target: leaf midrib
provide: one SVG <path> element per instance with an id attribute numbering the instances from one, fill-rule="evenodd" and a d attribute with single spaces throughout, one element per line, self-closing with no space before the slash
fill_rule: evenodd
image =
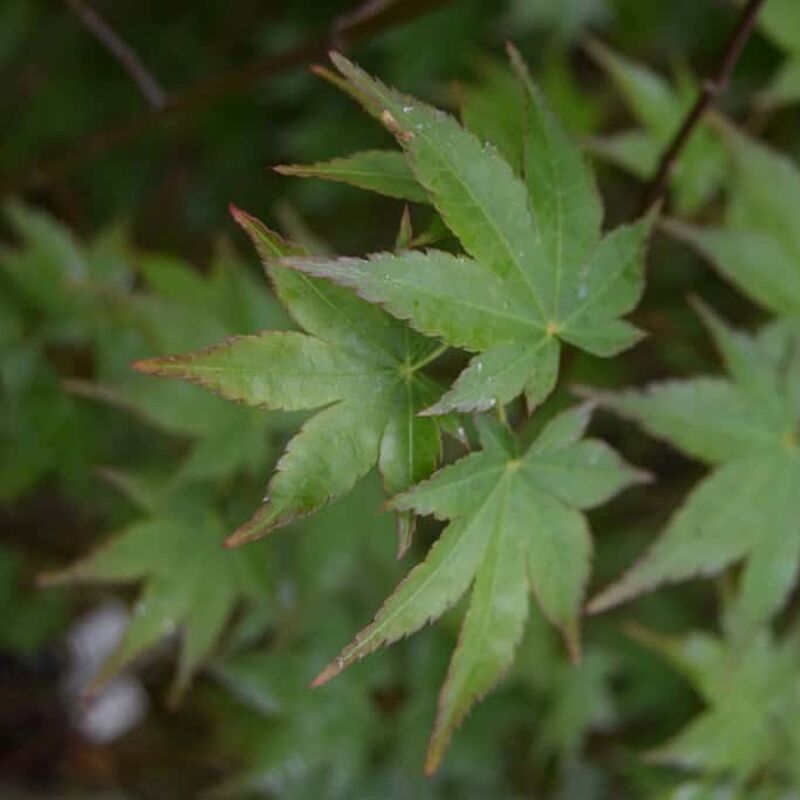
<path id="1" fill-rule="evenodd" d="M 439 573 L 447 564 L 444 560 L 417 588 L 403 603 L 394 610 L 391 616 L 384 620 L 382 624 L 373 628 L 370 633 L 358 642 L 354 652 L 364 651 L 366 644 L 381 636 L 385 628 L 390 624 L 393 619 L 402 614 L 409 605 L 416 601 L 417 597 L 435 581 Z M 496 493 L 497 485 L 492 490 L 488 491 L 482 503 L 470 512 L 471 522 L 483 511 Z M 388 637 L 383 641 L 393 641 L 403 635 L 402 633 L 396 636 Z"/>
<path id="2" fill-rule="evenodd" d="M 300 275 L 307 287 L 317 296 L 319 300 L 332 310 L 332 312 L 343 320 L 349 329 L 377 355 L 386 357 L 394 367 L 401 363 L 399 358 L 371 336 L 365 334 L 362 326 L 356 324 L 337 306 L 330 301 L 319 289 L 311 278 L 303 273 L 295 271 L 295 274 Z M 337 344 L 336 346 L 347 352 L 348 349 Z M 358 356 L 363 359 L 363 353 Z"/>
<path id="3" fill-rule="evenodd" d="M 395 278 L 390 278 L 382 283 L 394 284 L 397 288 L 404 289 L 410 288 L 417 293 L 436 299 L 444 298 L 465 308 L 480 312 L 487 315 L 509 320 L 520 324 L 533 330 L 544 331 L 544 326 L 528 317 L 519 316 L 508 311 L 490 306 L 485 306 L 459 298 L 454 298 L 448 294 L 427 289 L 416 284 L 407 284 Z"/>
<path id="4" fill-rule="evenodd" d="M 443 160 L 449 168 L 448 174 L 452 176 L 466 193 L 483 218 L 494 231 L 510 258 L 510 262 L 523 280 L 541 315 L 543 321 L 547 319 L 547 313 L 539 297 L 527 272 L 523 267 L 507 238 L 498 227 L 492 216 L 487 213 L 484 205 L 478 201 L 472 189 L 453 168 L 453 162 L 445 146 L 439 160 Z M 371 81 L 373 90 L 386 106 L 396 106 L 402 99 L 394 100 L 377 81 Z M 418 181 L 428 190 L 437 209 L 446 219 L 450 216 L 440 205 L 430 187 L 420 176 L 416 167 L 415 158 L 411 158 L 412 168 Z M 414 137 L 423 139 L 434 153 L 438 152 L 434 140 L 423 128 L 410 131 Z M 535 229 L 531 228 L 532 246 L 540 246 L 540 239 Z M 424 105 L 415 100 L 410 104 L 430 115 L 431 111 Z M 407 153 L 408 145 L 401 142 Z M 530 208 L 525 210 L 530 214 Z"/>
<path id="5" fill-rule="evenodd" d="M 483 642 L 487 637 L 487 629 L 494 605 L 491 601 L 494 597 L 500 569 L 500 562 L 504 553 L 505 543 L 508 527 L 505 523 L 511 479 L 506 472 L 502 481 L 503 495 L 500 507 L 495 518 L 495 527 L 485 550 L 489 550 L 495 542 L 491 540 L 497 539 L 495 552 L 490 563 L 492 570 L 488 594 L 490 601 L 481 609 L 479 629 L 477 633 L 477 642 Z M 476 670 L 474 659 L 461 682 L 462 687 L 468 684 Z M 487 567 L 486 561 L 477 568 Z"/>

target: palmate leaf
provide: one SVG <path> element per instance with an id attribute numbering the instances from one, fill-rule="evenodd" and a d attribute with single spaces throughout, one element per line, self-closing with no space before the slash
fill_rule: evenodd
<path id="1" fill-rule="evenodd" d="M 251 520 L 238 529 L 228 541 L 231 547 L 258 538 L 272 529 L 318 509 L 328 501 L 350 490 L 357 480 L 377 464 L 388 491 L 397 492 L 430 475 L 440 455 L 439 422 L 416 415 L 437 396 L 437 387 L 420 370 L 442 350 L 439 344 L 408 329 L 380 309 L 335 286 L 275 265 L 275 260 L 303 250 L 284 241 L 256 219 L 236 209 L 233 214 L 253 240 L 268 269 L 279 298 L 306 333 L 275 331 L 229 339 L 221 344 L 196 353 L 138 362 L 137 368 L 148 373 L 195 382 L 223 396 L 252 406 L 293 411 L 325 407 L 290 441 L 270 483 L 265 504 Z M 413 529 L 413 514 L 399 514 L 400 553 L 408 547 Z"/>
<path id="2" fill-rule="evenodd" d="M 212 652 L 237 605 L 243 600 L 265 602 L 269 585 L 264 569 L 263 553 L 258 548 L 245 552 L 225 552 L 221 547 L 226 528 L 218 515 L 194 495 L 173 494 L 160 500 L 148 516 L 130 525 L 68 568 L 41 576 L 40 583 L 48 586 L 79 583 L 118 583 L 143 582 L 142 590 L 121 643 L 94 679 L 90 690 L 99 687 L 138 656 L 158 643 L 166 636 L 179 631 L 181 638 L 181 651 L 170 694 L 172 701 L 177 701 L 186 689 L 193 674 Z"/>
<path id="3" fill-rule="evenodd" d="M 672 221 L 665 226 L 668 231 L 694 246 L 727 279 L 756 302 L 779 315 L 800 317 L 800 170 L 794 161 L 719 120 L 717 124 L 723 132 L 723 140 L 730 150 L 734 166 L 726 223 L 722 228 L 700 227 Z"/>
<path id="4" fill-rule="evenodd" d="M 600 356 L 611 356 L 633 345 L 642 333 L 619 317 L 634 309 L 643 288 L 642 257 L 648 222 L 620 227 L 603 239 L 601 232 L 602 209 L 592 174 L 583 161 L 579 148 L 569 140 L 537 92 L 518 56 L 511 54 L 525 96 L 523 157 L 525 177 L 524 183 L 491 145 L 484 145 L 450 116 L 385 87 L 337 54 L 333 59 L 367 109 L 381 120 L 401 144 L 415 178 L 427 191 L 437 211 L 471 257 L 458 257 L 439 251 L 376 254 L 366 259 L 289 258 L 282 262 L 297 271 L 355 288 L 362 297 L 387 309 L 425 334 L 441 337 L 451 345 L 478 352 L 450 390 L 425 412 L 431 414 L 486 409 L 509 401 L 524 391 L 530 407 L 538 404 L 552 391 L 557 375 L 562 340 Z"/>
<path id="5" fill-rule="evenodd" d="M 329 680 L 347 666 L 383 645 L 409 635 L 443 614 L 471 588 L 469 608 L 441 695 L 426 766 L 428 773 L 436 770 L 453 732 L 473 703 L 491 688 L 511 664 L 525 624 L 531 589 L 547 618 L 562 630 L 573 656 L 579 652 L 578 617 L 590 566 L 591 544 L 587 522 L 580 510 L 597 506 L 645 476 L 628 466 L 603 442 L 582 438 L 591 410 L 584 405 L 555 417 L 526 451 L 520 453 L 517 441 L 502 425 L 485 418 L 478 419 L 482 449 L 437 472 L 433 477 L 392 499 L 391 508 L 452 520 L 424 560 L 408 574 L 374 619 L 315 681 L 316 686 Z"/>
<path id="6" fill-rule="evenodd" d="M 752 631 L 779 610 L 796 580 L 800 561 L 800 525 L 798 491 L 800 484 L 800 329 L 788 322 L 773 323 L 754 338 L 733 330 L 705 308 L 703 313 L 725 362 L 730 378 L 701 378 L 655 384 L 643 392 L 631 391 L 599 398 L 605 406 L 635 420 L 654 435 L 668 440 L 684 452 L 713 466 L 711 473 L 697 486 L 671 520 L 662 536 L 630 571 L 590 602 L 591 611 L 603 610 L 660 584 L 718 572 L 733 562 L 746 559 L 734 615 L 743 632 Z"/>
<path id="7" fill-rule="evenodd" d="M 680 638 L 667 637 L 647 631 L 639 631 L 636 638 L 662 655 L 691 682 L 708 707 L 667 742 L 651 754 L 652 760 L 688 769 L 702 771 L 707 778 L 731 778 L 741 783 L 759 772 L 768 771 L 776 787 L 796 786 L 800 776 L 800 735 L 797 724 L 800 702 L 797 685 L 800 662 L 800 640 L 796 628 L 777 642 L 766 631 L 760 631 L 752 642 L 745 643 L 723 640 L 711 635 L 696 633 Z M 752 797 L 749 792 L 735 797 Z"/>

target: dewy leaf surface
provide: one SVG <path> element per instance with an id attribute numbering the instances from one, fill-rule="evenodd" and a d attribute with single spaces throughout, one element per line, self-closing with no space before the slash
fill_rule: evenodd
<path id="1" fill-rule="evenodd" d="M 567 137 L 532 83 L 518 56 L 513 56 L 525 105 L 524 174 L 521 179 L 493 146 L 483 144 L 452 117 L 384 86 L 339 55 L 332 58 L 366 108 L 395 135 L 415 176 L 452 232 L 457 236 L 469 257 L 458 257 L 438 251 L 375 254 L 365 259 L 315 259 L 292 257 L 282 263 L 310 276 L 325 278 L 351 288 L 427 335 L 441 337 L 449 344 L 479 353 L 452 387 L 428 412 L 480 410 L 508 402 L 524 390 L 530 406 L 540 403 L 552 390 L 557 374 L 561 339 L 599 356 L 611 356 L 633 345 L 642 334 L 619 317 L 635 308 L 643 287 L 642 258 L 649 222 L 620 227 L 604 238 L 600 234 L 602 211 L 593 176 L 577 146 Z"/>
<path id="2" fill-rule="evenodd" d="M 324 409 L 307 421 L 287 446 L 268 488 L 265 505 L 228 540 L 230 545 L 241 544 L 313 511 L 344 493 L 377 463 L 389 492 L 399 491 L 428 476 L 436 466 L 440 449 L 440 436 L 437 422 L 417 416 L 436 396 L 436 386 L 419 371 L 439 350 L 438 344 L 415 333 L 374 305 L 370 305 L 343 288 L 275 265 L 275 258 L 301 252 L 302 248 L 283 241 L 252 217 L 237 210 L 233 214 L 252 239 L 265 262 L 280 300 L 305 332 L 267 331 L 254 336 L 236 337 L 203 351 L 138 363 L 141 371 L 195 382 L 227 398 L 252 406 L 279 410 Z M 399 515 L 400 550 L 410 543 L 412 515 Z"/>
<path id="3" fill-rule="evenodd" d="M 526 452 L 519 452 L 517 440 L 497 422 L 479 419 L 482 448 L 392 499 L 390 507 L 451 520 L 424 561 L 414 568 L 385 603 L 372 622 L 314 682 L 318 686 L 379 647 L 411 634 L 452 607 L 471 587 L 469 608 L 440 698 L 439 710 L 428 754 L 427 771 L 436 770 L 454 730 L 477 699 L 487 693 L 510 666 L 527 617 L 529 594 L 532 590 L 547 618 L 562 630 L 573 655 L 579 651 L 578 617 L 590 566 L 591 544 L 587 522 L 579 510 L 604 502 L 643 477 L 602 443 L 582 437 L 590 410 L 584 407 L 564 412 L 552 420 Z"/>
<path id="4" fill-rule="evenodd" d="M 731 329 L 706 309 L 704 315 L 732 378 L 704 378 L 653 385 L 643 392 L 626 392 L 599 399 L 609 408 L 640 422 L 644 428 L 713 467 L 671 519 L 662 535 L 635 566 L 591 601 L 590 610 L 601 611 L 660 584 L 716 573 L 733 562 L 746 560 L 735 612 L 744 631 L 753 631 L 782 607 L 796 579 L 800 561 L 800 406 L 797 402 L 797 377 L 800 330 L 792 325 L 771 325 L 756 338 Z"/>

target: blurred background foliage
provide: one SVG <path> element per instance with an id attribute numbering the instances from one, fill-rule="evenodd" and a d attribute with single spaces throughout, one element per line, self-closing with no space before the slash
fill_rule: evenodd
<path id="1" fill-rule="evenodd" d="M 469 717 L 435 779 L 422 778 L 421 762 L 442 676 L 457 633 L 458 610 L 442 624 L 367 660 L 331 685 L 309 693 L 307 682 L 367 620 L 403 572 L 376 478 L 328 509 L 236 554 L 217 552 L 216 545 L 253 507 L 299 415 L 263 413 L 227 403 L 192 386 L 152 380 L 129 370 L 132 359 L 198 348 L 230 335 L 290 325 L 227 213 L 231 201 L 300 239 L 318 238 L 337 252 L 358 253 L 392 245 L 403 206 L 342 185 L 278 176 L 270 165 L 315 161 L 386 143 L 384 132 L 309 68 L 331 47 L 344 49 L 383 80 L 440 105 L 491 118 L 508 113 L 503 42 L 515 41 L 560 117 L 595 153 L 610 222 L 631 217 L 645 176 L 731 28 L 737 4 L 720 0 L 680 3 L 631 0 L 400 0 L 383 3 L 174 3 L 96 2 L 92 5 L 139 55 L 166 93 L 167 108 L 151 110 L 128 76 L 85 27 L 68 1 L 5 0 L 0 9 L 0 112 L 6 120 L 0 153 L 4 209 L 0 255 L 0 612 L 0 793 L 29 791 L 33 797 L 533 798 L 739 797 L 715 776 L 693 782 L 642 757 L 705 707 L 700 693 L 657 652 L 619 623 L 623 619 L 673 635 L 697 628 L 713 630 L 725 585 L 704 584 L 664 590 L 587 623 L 585 659 L 573 668 L 543 621 L 533 618 L 512 675 Z M 730 318 L 755 323 L 758 314 L 684 247 L 657 236 L 649 262 L 649 286 L 637 320 L 652 336 L 633 352 L 609 362 L 571 354 L 555 405 L 568 403 L 570 384 L 622 385 L 714 369 L 714 357 L 685 296 L 698 293 Z M 769 0 L 761 28 L 751 40 L 723 105 L 731 115 L 792 156 L 800 157 L 800 24 L 789 0 Z M 603 415 L 595 427 L 632 460 L 661 478 L 646 494 L 632 492 L 592 515 L 599 545 L 594 580 L 603 585 L 638 553 L 699 473 L 695 464 Z M 89 725 L 71 678 L 81 657 L 70 644 L 76 622 L 121 597 L 132 610 L 132 623 L 92 686 L 98 692 L 121 669 L 145 687 L 150 703 L 128 730 L 103 738 Z M 701 129 L 676 178 L 674 207 L 697 222 L 717 216 L 726 157 L 710 132 Z M 425 522 L 410 559 L 418 559 L 437 532 Z M 415 208 L 413 222 L 422 230 L 428 220 Z M 39 574 L 54 588 L 34 587 Z"/>

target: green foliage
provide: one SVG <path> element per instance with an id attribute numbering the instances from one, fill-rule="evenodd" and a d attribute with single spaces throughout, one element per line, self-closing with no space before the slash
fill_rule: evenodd
<path id="1" fill-rule="evenodd" d="M 409 331 L 380 310 L 331 285 L 275 267 L 269 271 L 279 297 L 306 333 L 274 332 L 239 338 L 195 354 L 138 363 L 140 371 L 193 381 L 230 399 L 256 407 L 295 411 L 327 406 L 290 441 L 267 491 L 268 501 L 252 520 L 241 527 L 228 543 L 240 545 L 321 507 L 326 502 L 346 492 L 377 463 L 389 491 L 401 490 L 427 476 L 435 468 L 441 447 L 438 422 L 416 416 L 435 395 L 435 385 L 419 370 L 441 351 L 436 342 Z M 299 246 L 286 243 L 253 218 L 236 211 L 237 217 L 269 260 L 303 251 Z M 406 514 L 399 519 L 400 553 L 410 544 L 414 521 Z"/>
<path id="2" fill-rule="evenodd" d="M 637 342 L 641 332 L 619 317 L 634 308 L 642 291 L 642 248 L 648 225 L 623 226 L 601 240 L 600 227 L 602 210 L 591 173 L 546 107 L 518 57 L 513 57 L 525 94 L 524 183 L 491 145 L 484 145 L 447 115 L 382 86 L 340 56 L 335 63 L 351 84 L 351 91 L 397 138 L 418 181 L 426 188 L 436 209 L 472 258 L 456 257 L 441 251 L 374 255 L 365 261 L 288 258 L 284 263 L 304 273 L 356 288 L 364 299 L 378 303 L 425 334 L 441 337 L 450 345 L 480 352 L 443 397 L 425 413 L 483 410 L 508 402 L 523 391 L 531 409 L 549 396 L 557 379 L 561 340 L 601 356 L 612 356 Z"/>
<path id="3" fill-rule="evenodd" d="M 800 11 L 796 3 L 791 0 L 772 0 L 764 8 L 760 18 L 761 30 L 785 53 L 786 58 L 759 97 L 761 104 L 770 109 L 800 102 Z"/>
<path id="4" fill-rule="evenodd" d="M 428 196 L 415 179 L 402 155 L 393 151 L 375 151 L 366 151 L 320 163 L 305 166 L 295 165 L 283 165 L 275 168 L 280 174 L 304 177 L 312 177 L 341 182 L 391 197 L 417 202 L 426 202 Z"/>
<path id="5" fill-rule="evenodd" d="M 219 552 L 226 528 L 212 508 L 199 504 L 194 496 L 177 496 L 152 500 L 145 518 L 128 526 L 84 558 L 63 571 L 42 576 L 47 586 L 78 582 L 120 582 L 143 581 L 144 585 L 123 640 L 95 678 L 92 687 L 94 691 L 132 660 L 167 636 L 181 631 L 181 654 L 170 694 L 175 702 L 185 690 L 192 674 L 209 657 L 240 598 L 263 603 L 267 598 L 263 554 L 257 549 L 244 552 Z"/>
<path id="6" fill-rule="evenodd" d="M 115 320 L 114 311 L 102 296 L 129 278 L 121 231 L 112 231 L 85 248 L 77 243 L 70 232 L 46 214 L 12 202 L 6 208 L 9 221 L 21 241 L 21 247 L 0 249 L 0 274 L 5 298 L 0 306 L 2 333 L 0 340 L 0 387 L 3 413 L 0 428 L 3 445 L 0 455 L 0 496 L 11 500 L 51 475 L 78 492 L 83 487 L 85 471 L 99 443 L 88 418 L 71 398 L 62 392 L 60 372 L 80 366 L 83 350 L 98 346 L 104 330 Z"/>
<path id="7" fill-rule="evenodd" d="M 730 281 L 753 300 L 775 314 L 795 318 L 800 317 L 800 185 L 800 170 L 792 160 L 751 139 L 728 124 L 720 123 L 735 167 L 724 227 L 699 227 L 673 222 L 668 223 L 668 230 L 693 245 Z"/>
<path id="8" fill-rule="evenodd" d="M 701 378 L 656 384 L 641 392 L 634 391 L 602 397 L 606 406 L 641 423 L 651 433 L 666 439 L 690 455 L 715 467 L 694 489 L 655 545 L 622 579 L 595 598 L 589 607 L 597 612 L 659 584 L 718 572 L 736 560 L 747 559 L 740 583 L 737 624 L 743 631 L 754 631 L 782 607 L 800 569 L 800 530 L 795 513 L 800 475 L 800 451 L 797 434 L 800 429 L 800 333 L 792 326 L 774 322 L 754 338 L 733 330 L 708 311 L 703 312 L 729 372 L 729 378 Z"/>
<path id="9" fill-rule="evenodd" d="M 730 780 L 730 797 L 753 797 L 754 788 L 745 789 L 749 780 L 766 770 L 772 773 L 760 788 L 766 797 L 777 796 L 797 785 L 800 760 L 800 739 L 797 724 L 797 672 L 800 665 L 800 639 L 795 629 L 779 640 L 763 632 L 753 641 L 743 646 L 730 643 L 708 634 L 694 633 L 681 638 L 672 638 L 641 632 L 642 640 L 661 654 L 692 683 L 707 708 L 669 741 L 651 754 L 653 760 L 704 773 L 711 778 Z"/>
<path id="10" fill-rule="evenodd" d="M 12 1 L 0 14 L 0 66 L 16 76 L 1 104 L 15 122 L 0 161 L 50 213 L 9 200 L 0 258 L 0 521 L 7 536 L 0 553 L 2 695 L 11 731 L 63 706 L 27 691 L 29 681 L 53 681 L 67 616 L 119 593 L 134 600 L 126 634 L 86 691 L 91 695 L 120 672 L 161 689 L 163 655 L 175 656 L 168 722 L 155 703 L 139 734 L 90 751 L 123 792 L 147 793 L 129 774 L 145 775 L 170 796 L 400 798 L 791 800 L 800 789 L 797 711 L 800 439 L 800 175 L 795 161 L 753 137 L 791 145 L 796 129 L 798 15 L 793 0 L 769 0 L 722 102 L 738 122 L 709 113 L 680 152 L 662 208 L 625 225 L 640 193 L 697 94 L 699 81 L 735 24 L 724 3 L 644 4 L 624 0 L 446 5 L 395 31 L 374 33 L 421 10 L 417 3 L 365 4 L 346 17 L 326 1 L 263 19 L 237 2 L 223 12 L 198 4 L 195 20 L 207 34 L 201 48 L 169 8 L 133 19 L 122 7 L 109 20 L 171 91 L 170 117 L 187 120 L 134 140 L 161 116 L 158 110 L 37 164 L 15 162 L 129 110 L 116 84 L 128 79 L 98 42 L 39 4 Z M 339 55 L 332 70 L 280 74 L 323 41 L 345 42 L 372 71 L 451 110 L 447 113 L 389 88 Z M 232 193 L 271 224 L 231 208 L 265 266 L 269 283 L 219 235 L 226 198 Z M 44 792 L 94 790 L 108 781 L 72 764 L 73 735 L 67 756 L 46 753 L 60 779 Z M 624 52 L 675 65 L 669 78 L 588 38 L 587 25 Z M 573 134 L 626 171 L 589 168 Z M 688 293 L 717 347 L 723 375 L 684 301 Z M 532 57 L 532 75 L 513 46 L 508 67 L 496 57 L 508 34 Z M 331 83 L 366 109 L 378 127 L 336 102 Z M 181 84 L 228 71 L 229 75 L 183 95 Z M 228 550 L 284 525 L 287 532 L 240 551 Z M 4 765 L 31 764 L 28 751 L 1 757 Z M 589 401 L 575 408 L 567 395 L 577 383 Z M 282 177 L 252 178 L 268 162 Z M 393 558 L 395 528 L 408 565 Z M 377 607 L 373 621 L 329 661 Z M 588 424 L 596 403 L 611 413 Z"/>
<path id="11" fill-rule="evenodd" d="M 685 68 L 676 71 L 674 85 L 670 85 L 664 78 L 644 65 L 623 57 L 598 41 L 588 43 L 588 52 L 608 74 L 640 127 L 593 139 L 592 150 L 599 156 L 615 163 L 643 180 L 655 172 L 662 152 L 674 135 L 680 122 L 696 98 L 698 84 Z M 724 150 L 708 126 L 701 124 L 683 150 L 672 176 L 676 207 L 683 213 L 692 213 L 707 203 L 723 182 L 727 168 Z"/>
<path id="12" fill-rule="evenodd" d="M 471 601 L 443 689 L 426 763 L 429 773 L 436 770 L 453 732 L 477 698 L 485 694 L 509 668 L 525 624 L 529 593 L 533 591 L 546 617 L 562 629 L 575 659 L 579 653 L 578 616 L 590 567 L 591 545 L 587 523 L 579 511 L 602 503 L 640 477 L 601 442 L 581 439 L 589 418 L 588 408 L 579 408 L 557 416 L 530 447 L 523 452 L 509 432 L 497 423 L 482 422 L 480 429 L 482 448 L 391 501 L 391 507 L 452 520 L 424 561 L 412 571 L 367 627 L 317 679 L 317 685 L 326 682 L 347 666 L 383 645 L 409 635 L 450 608 L 471 585 Z"/>
<path id="13" fill-rule="evenodd" d="M 0 547 L 0 612 L 4 621 L 0 631 L 0 648 L 27 655 L 35 654 L 65 623 L 67 610 L 63 598 L 54 593 L 47 594 L 36 591 L 30 584 L 30 577 L 20 556 L 6 547 Z"/>

